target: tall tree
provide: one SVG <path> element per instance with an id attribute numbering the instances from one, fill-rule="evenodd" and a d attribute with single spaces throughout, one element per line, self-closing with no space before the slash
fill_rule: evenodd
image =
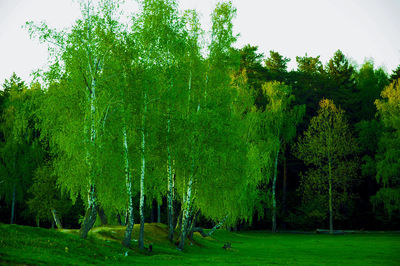
<path id="1" fill-rule="evenodd" d="M 341 50 L 337 50 L 332 57 L 328 62 L 325 69 L 328 77 L 328 82 L 329 82 L 327 90 L 323 96 L 331 99 L 339 106 L 345 110 L 349 118 L 350 122 L 354 123 L 359 121 L 359 118 L 357 116 L 357 109 L 360 105 L 359 99 L 356 95 L 358 94 L 358 89 L 356 85 L 355 78 L 355 70 L 354 66 L 350 63 L 348 59 Z"/>
<path id="2" fill-rule="evenodd" d="M 398 80 L 400 77 L 400 64 L 395 70 L 393 70 L 391 75 L 390 76 L 390 80 L 389 78 L 390 83 L 394 82 L 398 82 Z"/>
<path id="3" fill-rule="evenodd" d="M 298 71 L 312 75 L 318 74 L 319 73 L 323 73 L 323 66 L 320 60 L 320 56 L 315 57 L 311 57 L 306 55 L 302 57 L 296 56 L 296 61 L 298 65 Z"/>
<path id="4" fill-rule="evenodd" d="M 382 204 L 389 215 L 400 210 L 400 181 L 399 177 L 400 169 L 400 89 L 400 83 L 395 81 L 394 81 L 381 92 L 382 100 L 376 100 L 375 104 L 377 108 L 379 117 L 385 127 L 385 130 L 379 140 L 378 154 L 376 156 L 377 163 L 376 168 L 376 179 L 382 186 L 374 197 L 372 197 L 372 201 L 375 206 Z"/>
<path id="5" fill-rule="evenodd" d="M 378 98 L 382 90 L 389 84 L 388 79 L 385 72 L 381 68 L 377 69 L 374 69 L 374 65 L 372 61 L 367 61 L 362 65 L 360 69 L 355 75 L 355 79 L 357 87 L 359 94 L 357 97 L 360 102 L 360 110 L 357 116 L 359 120 L 370 120 L 374 118 L 376 110 L 374 105 L 374 101 Z"/>
<path id="6" fill-rule="evenodd" d="M 255 103 L 258 108 L 263 108 L 265 105 L 265 99 L 262 92 L 262 85 L 265 81 L 266 77 L 266 69 L 262 65 L 263 60 L 264 56 L 263 54 L 258 52 L 258 47 L 256 46 L 247 45 L 239 50 L 240 56 L 240 67 L 239 71 L 237 75 L 239 76 L 245 71 L 247 78 L 248 89 L 254 94 L 256 98 Z"/>
<path id="7" fill-rule="evenodd" d="M 36 25 L 31 22 L 26 24 L 32 36 L 37 36 L 40 40 L 49 44 L 53 49 L 53 63 L 49 72 L 45 75 L 45 79 L 49 86 L 45 103 L 41 109 L 42 130 L 50 140 L 51 147 L 57 156 L 54 161 L 59 183 L 70 192 L 72 198 L 76 200 L 77 194 L 87 195 L 86 204 L 87 209 L 81 229 L 81 237 L 86 238 L 89 230 L 93 227 L 96 220 L 98 204 L 96 188 L 97 181 L 103 177 L 100 164 L 97 160 L 101 154 L 99 150 L 102 146 L 99 140 L 102 134 L 103 123 L 106 118 L 107 104 L 109 100 L 108 88 L 104 86 L 106 78 L 103 71 L 105 63 L 111 56 L 110 52 L 118 25 L 112 18 L 113 11 L 116 7 L 109 1 L 104 1 L 97 7 L 91 2 L 82 3 L 82 19 L 77 21 L 70 32 L 59 32 L 48 28 L 46 24 Z M 81 178 L 85 176 L 85 183 Z"/>
<path id="8" fill-rule="evenodd" d="M 293 106 L 291 105 L 294 99 L 291 87 L 278 82 L 270 82 L 263 85 L 263 90 L 268 102 L 265 111 L 266 127 L 268 128 L 266 133 L 270 143 L 271 162 L 273 162 L 272 171 L 272 232 L 276 232 L 277 228 L 276 219 L 276 214 L 277 210 L 276 203 L 276 186 L 278 171 L 278 160 L 280 156 L 285 156 L 285 151 L 286 147 L 296 135 L 296 127 L 303 117 L 305 110 L 305 106 Z"/>
<path id="9" fill-rule="evenodd" d="M 0 130 L 2 137 L 0 144 L 0 172 L 2 173 L 1 188 L 1 193 L 11 204 L 11 214 L 10 223 L 15 223 L 15 216 L 16 202 L 23 202 L 28 188 L 31 184 L 34 171 L 43 157 L 43 152 L 37 137 L 39 133 L 36 129 L 36 121 L 37 123 L 36 111 L 38 107 L 36 98 L 40 97 L 42 90 L 37 86 L 33 86 L 29 90 L 17 75 L 14 73 L 9 80 L 4 83 L 4 88 L 5 100 L 3 104 L 3 111 L 1 115 L 1 126 Z"/>
<path id="10" fill-rule="evenodd" d="M 239 60 L 238 53 L 230 47 L 236 38 L 232 32 L 232 20 L 235 14 L 235 10 L 230 2 L 226 3 L 219 3 L 212 14 L 212 25 L 211 42 L 208 48 L 209 54 L 208 58 L 204 60 L 204 67 L 199 66 L 200 71 L 189 76 L 190 97 L 187 98 L 187 110 L 184 128 L 185 134 L 180 141 L 180 155 L 176 163 L 177 191 L 181 191 L 180 196 L 182 203 L 182 227 L 180 237 L 179 248 L 183 250 L 185 241 L 196 219 L 196 213 L 200 210 L 203 216 L 217 223 L 217 226 L 221 226 L 221 222 L 231 225 L 236 223 L 239 219 L 249 219 L 252 214 L 254 200 L 251 196 L 254 190 L 244 166 L 248 166 L 246 158 L 247 154 L 247 147 L 242 137 L 243 131 L 239 130 L 243 126 L 240 112 L 234 112 L 238 98 L 237 91 L 231 80 L 232 74 L 237 72 Z"/>
<path id="11" fill-rule="evenodd" d="M 334 203 L 338 196 L 337 191 L 343 190 L 346 194 L 345 186 L 355 167 L 351 159 L 357 149 L 355 142 L 351 134 L 343 111 L 335 106 L 332 100 L 324 99 L 320 103 L 320 108 L 317 116 L 313 117 L 307 130 L 299 140 L 296 146 L 296 156 L 307 164 L 313 166 L 302 178 L 303 187 L 305 192 L 316 191 L 321 191 L 324 195 L 328 194 L 329 222 L 329 230 L 332 235 L 333 231 Z"/>
<path id="12" fill-rule="evenodd" d="M 157 176 L 165 176 L 165 171 L 150 172 L 146 169 L 159 168 L 158 165 L 166 165 L 167 171 L 167 182 L 160 180 L 159 194 L 165 191 L 164 184 L 168 187 L 167 194 L 169 233 L 170 241 L 173 236 L 173 180 L 172 171 L 173 137 L 175 130 L 174 117 L 178 109 L 174 106 L 182 107 L 176 99 L 179 95 L 178 91 L 179 83 L 178 70 L 182 64 L 182 60 L 185 49 L 184 43 L 183 24 L 178 16 L 177 5 L 175 1 L 157 0 L 159 1 L 141 1 L 141 7 L 142 11 L 139 15 L 135 25 L 138 34 L 138 38 L 141 54 L 140 66 L 143 70 L 143 87 L 141 88 L 142 98 L 141 116 L 142 156 L 141 160 L 140 209 L 141 223 L 139 241 L 139 247 L 143 249 L 144 205 L 144 196 L 145 190 L 144 178 L 150 174 L 153 175 L 146 186 L 154 188 Z M 160 202 L 161 198 L 153 191 L 148 196 L 152 195 Z M 155 167 L 145 167 L 149 163 L 153 163 Z M 163 150 L 157 155 L 155 150 Z M 152 202 L 150 196 L 148 202 Z"/>
<path id="13" fill-rule="evenodd" d="M 279 81 L 281 82 L 286 81 L 287 65 L 287 64 L 290 60 L 290 59 L 283 56 L 277 52 L 271 50 L 270 52 L 270 56 L 264 60 L 265 66 L 268 71 L 269 71 L 270 75 L 270 80 L 274 80 Z"/>

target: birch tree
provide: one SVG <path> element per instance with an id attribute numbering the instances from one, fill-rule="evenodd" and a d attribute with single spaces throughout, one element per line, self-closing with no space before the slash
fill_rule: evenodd
<path id="1" fill-rule="evenodd" d="M 104 65 L 110 56 L 109 51 L 113 44 L 117 24 L 111 17 L 114 7 L 110 1 L 103 1 L 100 6 L 96 7 L 89 1 L 82 4 L 82 19 L 78 20 L 69 32 L 49 29 L 46 24 L 35 25 L 34 23 L 26 23 L 32 36 L 38 37 L 42 42 L 48 43 L 53 52 L 52 57 L 53 64 L 44 77 L 48 86 L 46 101 L 41 110 L 42 129 L 44 133 L 50 140 L 51 147 L 56 157 L 54 162 L 56 174 L 59 178 L 58 182 L 65 190 L 69 191 L 73 200 L 79 195 L 87 195 L 86 204 L 86 212 L 81 229 L 81 237 L 85 239 L 96 220 L 98 203 L 96 187 L 97 179 L 101 179 L 102 175 L 97 159 L 100 154 L 101 145 L 98 140 L 102 133 L 101 129 L 107 112 L 106 104 L 109 100 L 108 88 L 104 87 Z M 85 176 L 85 183 L 81 178 Z"/>
<path id="2" fill-rule="evenodd" d="M 172 174 L 171 137 L 173 129 L 172 122 L 173 106 L 179 106 L 179 102 L 174 102 L 174 95 L 180 95 L 175 92 L 177 86 L 175 81 L 179 59 L 179 53 L 183 53 L 182 45 L 181 28 L 177 11 L 177 5 L 175 1 L 157 0 L 159 1 L 140 1 L 141 11 L 135 21 L 134 30 L 137 34 L 137 43 L 140 48 L 140 59 L 138 65 L 142 72 L 142 83 L 140 89 L 141 100 L 140 115 L 141 154 L 140 165 L 141 172 L 139 185 L 140 189 L 140 225 L 139 248 L 143 248 L 145 192 L 150 202 L 154 196 L 160 202 L 162 198 L 157 195 L 165 191 L 163 184 L 168 185 L 168 210 L 171 214 L 172 198 Z M 167 182 L 159 180 L 165 172 L 160 170 L 160 165 L 165 165 L 167 169 Z M 145 176 L 149 176 L 148 182 L 145 182 Z M 162 148 L 163 152 L 156 152 Z M 157 182 L 161 186 L 154 186 Z M 169 220 L 172 225 L 172 216 Z M 171 238 L 171 225 L 169 229 Z"/>
<path id="3" fill-rule="evenodd" d="M 272 167 L 269 168 L 272 169 L 272 195 L 271 199 L 272 203 L 272 232 L 276 232 L 277 228 L 276 219 L 277 208 L 276 201 L 276 186 L 278 171 L 278 161 L 280 156 L 284 156 L 284 149 L 296 135 L 296 126 L 301 120 L 305 112 L 305 106 L 292 106 L 291 104 L 295 98 L 291 93 L 291 87 L 278 82 L 270 82 L 263 85 L 263 93 L 267 100 L 267 104 L 265 110 L 266 135 L 270 144 L 266 147 L 271 148 L 270 152 Z"/>
<path id="4" fill-rule="evenodd" d="M 233 28 L 232 20 L 235 15 L 235 10 L 231 3 L 218 3 L 212 15 L 213 24 L 211 36 L 211 42 L 208 48 L 209 56 L 204 61 L 203 67 L 199 67 L 203 74 L 199 77 L 192 75 L 189 84 L 190 92 L 188 100 L 188 114 L 185 128 L 188 133 L 183 141 L 190 144 L 182 151 L 187 155 L 179 157 L 177 170 L 178 188 L 181 194 L 182 206 L 182 226 L 180 235 L 179 248 L 183 250 L 186 237 L 189 234 L 197 212 L 214 221 L 221 227 L 220 221 L 229 225 L 236 223 L 238 219 L 249 217 L 249 210 L 253 209 L 245 198 L 253 191 L 246 172 L 247 160 L 247 147 L 242 137 L 242 120 L 239 112 L 235 114 L 235 98 L 238 92 L 232 82 L 232 74 L 237 72 L 239 64 L 239 55 L 231 46 L 236 39 L 232 32 Z"/>

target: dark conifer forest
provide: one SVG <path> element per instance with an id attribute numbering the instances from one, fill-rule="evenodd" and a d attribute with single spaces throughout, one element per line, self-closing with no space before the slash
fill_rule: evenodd
<path id="1" fill-rule="evenodd" d="M 0 222 L 49 228 L 80 228 L 80 237 L 85 238 L 93 227 L 105 224 L 126 226 L 122 245 L 130 246 L 134 224 L 140 224 L 139 248 L 143 248 L 145 223 L 159 222 L 167 225 L 170 241 L 178 240 L 176 244 L 181 250 L 195 232 L 212 235 L 213 231 L 204 232 L 203 228 L 224 229 L 232 231 L 255 230 L 289 231 L 340 230 L 400 230 L 400 66 L 390 72 L 376 66 L 372 59 L 356 66 L 339 48 L 324 65 L 318 56 L 298 55 L 296 69 L 288 70 L 289 59 L 277 51 L 261 51 L 251 43 L 239 49 L 233 47 L 237 37 L 233 32 L 236 9 L 229 1 L 217 4 L 211 16 L 212 28 L 210 34 L 202 30 L 197 11 L 181 11 L 174 0 L 140 0 L 140 11 L 133 15 L 129 27 L 119 20 L 117 1 L 103 1 L 98 5 L 82 0 L 82 17 L 66 30 L 51 29 L 45 23 L 27 22 L 24 28 L 33 40 L 38 40 L 51 51 L 50 67 L 40 72 L 34 82 L 28 84 L 15 73 L 3 82 L 0 96 Z"/>

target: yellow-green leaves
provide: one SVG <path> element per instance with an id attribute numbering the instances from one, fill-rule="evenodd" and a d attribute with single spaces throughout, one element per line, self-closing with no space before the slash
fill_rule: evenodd
<path id="1" fill-rule="evenodd" d="M 379 151 L 376 157 L 377 162 L 376 167 L 377 173 L 376 177 L 378 182 L 384 185 L 372 199 L 373 204 L 376 206 L 382 202 L 386 211 L 390 214 L 395 210 L 400 210 L 400 158 L 400 84 L 398 81 L 394 81 L 382 91 L 381 95 L 383 99 L 375 101 L 379 117 L 385 126 L 385 130 L 379 141 Z"/>
<path id="2" fill-rule="evenodd" d="M 306 164 L 323 165 L 327 160 L 331 160 L 335 162 L 342 160 L 347 156 L 355 152 L 355 142 L 350 133 L 346 119 L 344 116 L 344 111 L 334 105 L 333 101 L 326 99 L 320 100 L 320 108 L 318 111 L 318 115 L 312 118 L 308 129 L 300 139 L 298 143 L 296 152 L 298 157 L 303 160 Z"/>
<path id="3" fill-rule="evenodd" d="M 326 99 L 320 101 L 318 115 L 312 118 L 309 126 L 303 137 L 301 137 L 295 147 L 295 155 L 307 164 L 311 166 L 306 173 L 301 175 L 301 184 L 299 189 L 302 193 L 304 206 L 314 206 L 314 208 L 322 208 L 321 211 L 328 211 L 320 204 L 314 204 L 322 200 L 326 203 L 329 200 L 330 224 L 332 229 L 333 210 L 337 210 L 341 203 L 348 201 L 349 195 L 349 182 L 354 176 L 357 165 L 354 159 L 357 152 L 357 147 L 348 126 L 347 121 L 344 115 L 344 111 L 334 105 L 333 101 Z"/>

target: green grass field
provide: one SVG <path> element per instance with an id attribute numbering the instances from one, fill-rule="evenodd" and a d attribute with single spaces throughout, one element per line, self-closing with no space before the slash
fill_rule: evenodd
<path id="1" fill-rule="evenodd" d="M 14 225 L 0 224 L 0 264 L 131 264 L 154 264 L 158 265 L 169 264 L 236 264 L 245 265 L 294 264 L 317 265 L 325 264 L 344 265 L 400 265 L 400 233 L 365 233 L 342 235 L 296 234 L 283 233 L 273 234 L 267 232 L 255 231 L 232 233 L 220 230 L 207 239 L 195 234 L 193 243 L 189 243 L 183 252 L 177 250 L 175 246 L 166 240 L 166 226 L 161 224 L 146 224 L 145 230 L 146 238 L 145 244 L 153 244 L 153 252 L 139 252 L 136 247 L 137 242 L 133 242 L 134 249 L 123 248 L 120 241 L 124 228 L 119 226 L 93 228 L 87 240 L 80 239 L 76 230 L 65 230 L 61 231 Z M 231 249 L 221 248 L 227 241 L 233 245 Z M 133 239 L 137 239 L 138 228 L 136 224 Z"/>

